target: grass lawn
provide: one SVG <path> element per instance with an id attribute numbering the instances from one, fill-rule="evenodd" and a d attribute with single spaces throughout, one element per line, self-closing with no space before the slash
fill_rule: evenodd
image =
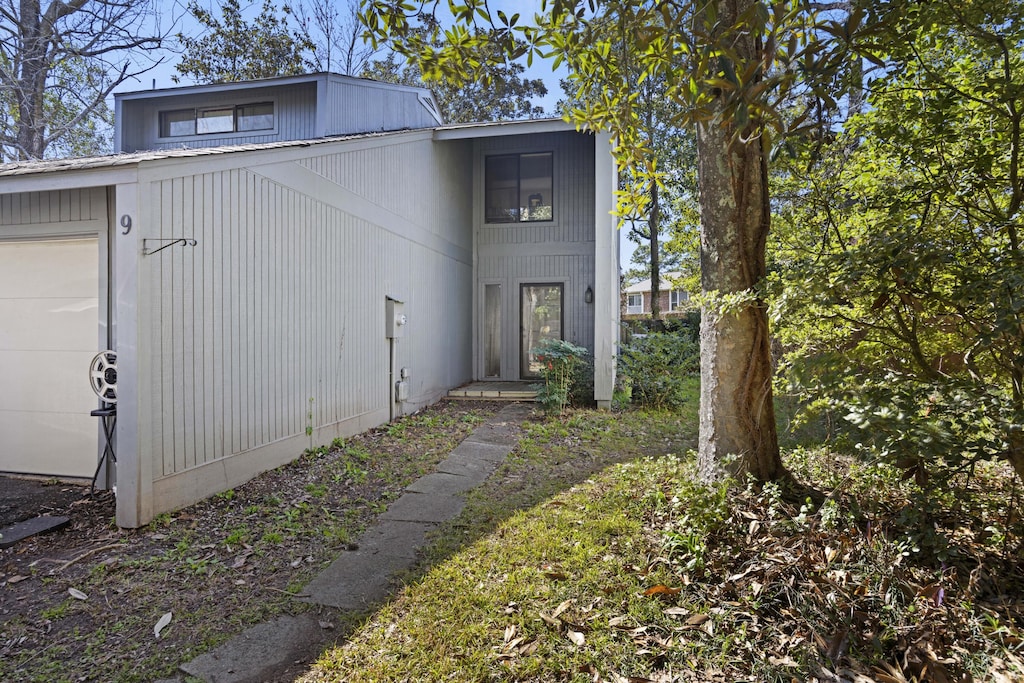
<path id="1" fill-rule="evenodd" d="M 771 486 L 757 490 L 742 483 L 710 488 L 695 482 L 692 456 L 686 454 L 697 428 L 692 408 L 683 414 L 574 412 L 562 418 L 528 424 L 528 436 L 499 473 L 471 496 L 465 513 L 441 529 L 428 557 L 397 598 L 369 617 L 345 643 L 325 653 L 301 681 L 824 681 L 899 683 L 906 681 L 1024 681 L 1021 630 L 1024 625 L 1022 526 L 1010 510 L 1017 498 L 1014 480 L 999 466 L 976 471 L 961 491 L 928 496 L 888 467 L 858 462 L 824 448 L 787 447 L 787 464 L 799 480 L 828 495 L 821 506 L 790 498 Z"/>

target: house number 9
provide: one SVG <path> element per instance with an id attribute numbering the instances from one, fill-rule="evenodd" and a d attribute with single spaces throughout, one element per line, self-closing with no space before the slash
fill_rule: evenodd
<path id="1" fill-rule="evenodd" d="M 123 214 L 120 219 L 120 225 L 124 228 L 123 235 L 127 235 L 131 231 L 132 223 L 132 218 L 127 214 Z"/>

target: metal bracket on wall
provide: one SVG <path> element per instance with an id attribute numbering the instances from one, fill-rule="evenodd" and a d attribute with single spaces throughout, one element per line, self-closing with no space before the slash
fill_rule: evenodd
<path id="1" fill-rule="evenodd" d="M 143 239 L 143 255 L 151 255 L 159 252 L 169 247 L 179 244 L 193 247 L 197 245 L 197 240 L 190 238 L 180 237 L 182 238 L 147 238 Z M 161 246 L 154 248 L 149 246 L 149 243 L 162 243 Z"/>

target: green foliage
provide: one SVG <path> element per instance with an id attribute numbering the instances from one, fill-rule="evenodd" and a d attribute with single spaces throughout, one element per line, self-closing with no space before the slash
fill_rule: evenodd
<path id="1" fill-rule="evenodd" d="M 547 89 L 542 79 L 523 78 L 525 67 L 519 63 L 498 63 L 494 58 L 500 50 L 499 42 L 488 40 L 487 32 L 481 29 L 475 37 L 493 51 L 492 59 L 482 61 L 479 71 L 464 79 L 449 80 L 433 78 L 426 79 L 419 65 L 406 63 L 394 51 L 383 59 L 370 62 L 361 75 L 380 81 L 420 87 L 427 85 L 432 89 L 446 123 L 464 123 L 538 118 L 545 114 L 543 107 L 533 105 L 531 99 L 547 95 Z M 421 35 L 428 36 L 437 24 L 425 14 L 421 19 L 424 26 L 418 30 Z"/>
<path id="2" fill-rule="evenodd" d="M 832 406 L 838 410 L 846 410 L 845 419 L 859 428 L 859 447 L 894 464 L 923 487 L 947 487 L 954 475 L 971 471 L 978 461 L 997 458 L 1009 448 L 1007 429 L 1020 429 L 1012 407 L 996 387 L 981 390 L 970 384 L 959 386 L 950 377 L 934 383 L 891 372 L 880 376 L 859 377 L 859 383 L 847 385 L 845 393 L 831 396 Z"/>
<path id="3" fill-rule="evenodd" d="M 632 394 L 632 401 L 639 405 L 662 409 L 682 406 L 687 396 L 687 378 L 699 372 L 699 348 L 686 327 L 677 331 L 636 335 L 622 348 L 619 361 L 620 370 L 628 380 Z"/>
<path id="4" fill-rule="evenodd" d="M 543 383 L 538 386 L 537 400 L 548 414 L 560 414 L 570 401 L 574 378 L 578 376 L 578 367 L 584 364 L 584 360 L 588 353 L 586 349 L 566 341 L 558 339 L 546 339 L 541 341 L 533 351 L 541 365 L 541 372 Z"/>
<path id="5" fill-rule="evenodd" d="M 780 185 L 789 200 L 778 205 L 775 291 L 780 338 L 788 348 L 789 386 L 807 399 L 832 408 L 858 426 L 862 448 L 902 466 L 922 482 L 931 474 L 937 483 L 981 458 L 1006 459 L 1024 476 L 1024 248 L 1021 243 L 1023 188 L 1019 170 L 1024 157 L 1020 133 L 1024 115 L 1024 64 L 1019 47 L 1024 41 L 1024 2 L 975 2 L 961 12 L 944 3 L 895 3 L 865 34 L 865 50 L 873 61 L 886 65 L 886 76 L 871 82 L 868 110 L 852 117 L 843 134 L 804 150 Z"/>
<path id="6" fill-rule="evenodd" d="M 575 407 L 591 407 L 595 405 L 594 398 L 594 367 L 592 358 L 588 356 L 581 359 L 578 363 L 574 364 L 570 379 L 568 397 L 569 404 Z"/>
<path id="7" fill-rule="evenodd" d="M 271 0 L 264 0 L 260 13 L 252 23 L 247 22 L 242 15 L 240 0 L 226 0 L 221 7 L 222 18 L 218 19 L 210 12 L 193 0 L 188 4 L 188 11 L 207 32 L 197 39 L 180 33 L 176 36 L 184 54 L 176 68 L 180 76 L 173 77 L 176 83 L 182 75 L 199 83 L 221 83 L 306 73 L 309 63 L 307 55 L 315 47 L 304 29 L 291 29 L 289 25 L 293 13 L 289 4 L 282 5 L 280 17 Z"/>

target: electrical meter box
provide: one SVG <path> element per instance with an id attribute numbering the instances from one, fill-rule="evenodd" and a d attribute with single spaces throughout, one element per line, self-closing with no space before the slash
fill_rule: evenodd
<path id="1" fill-rule="evenodd" d="M 404 338 L 404 332 L 408 321 L 404 309 L 404 303 L 400 301 L 389 298 L 386 301 L 386 338 Z"/>

